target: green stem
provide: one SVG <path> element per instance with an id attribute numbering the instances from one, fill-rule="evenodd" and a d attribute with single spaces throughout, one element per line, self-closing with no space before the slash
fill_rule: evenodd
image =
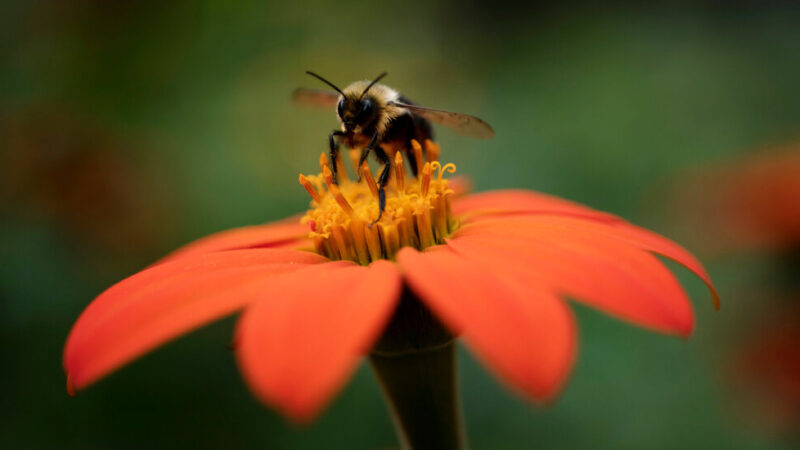
<path id="1" fill-rule="evenodd" d="M 418 450 L 426 449 L 459 450 L 465 448 L 464 430 L 457 387 L 455 345 L 453 337 L 431 314 L 410 291 L 405 290 L 392 319 L 370 356 L 370 361 L 387 399 L 403 448 Z"/>

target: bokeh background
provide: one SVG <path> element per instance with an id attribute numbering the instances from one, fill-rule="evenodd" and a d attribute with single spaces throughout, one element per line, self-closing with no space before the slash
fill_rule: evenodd
<path id="1" fill-rule="evenodd" d="M 319 87 L 303 70 L 312 69 L 341 84 L 389 71 L 388 83 L 424 105 L 477 114 L 493 124 L 498 136 L 491 141 L 474 141 L 437 129 L 444 157 L 473 179 L 476 190 L 516 187 L 545 191 L 609 211 L 683 242 L 705 261 L 723 296 L 723 310 L 715 313 L 700 282 L 674 266 L 697 307 L 697 330 L 690 340 L 655 335 L 575 304 L 580 330 L 580 355 L 570 382 L 555 404 L 538 408 L 514 396 L 462 349 L 459 362 L 466 421 L 471 448 L 784 449 L 800 447 L 799 340 L 776 345 L 762 342 L 774 316 L 798 326 L 789 313 L 800 300 L 798 252 L 791 239 L 776 246 L 738 248 L 735 238 L 720 246 L 717 232 L 738 219 L 715 214 L 715 199 L 726 196 L 719 186 L 736 183 L 735 169 L 776 147 L 789 154 L 800 137 L 800 10 L 789 2 L 683 2 L 667 7 L 550 7 L 466 1 L 349 2 L 316 0 L 292 2 L 28 1 L 0 1 L 0 387 L 0 448 L 394 449 L 398 445 L 374 376 L 363 366 L 327 411 L 309 427 L 296 427 L 252 398 L 238 375 L 228 344 L 234 319 L 223 320 L 165 346 L 72 398 L 66 395 L 60 359 L 64 339 L 80 311 L 102 290 L 181 244 L 217 230 L 281 218 L 305 208 L 309 199 L 297 182 L 298 172 L 311 173 L 335 123 L 334 112 L 300 110 L 288 98 L 295 86 Z M 711 182 L 720 167 L 732 167 L 731 182 Z M 789 196 L 776 209 L 800 199 Z"/>

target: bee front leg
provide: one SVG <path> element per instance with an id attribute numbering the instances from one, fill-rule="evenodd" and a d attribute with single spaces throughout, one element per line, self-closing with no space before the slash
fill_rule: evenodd
<path id="1" fill-rule="evenodd" d="M 383 149 L 379 147 L 375 147 L 375 153 L 376 155 L 384 165 L 384 167 L 379 177 L 378 182 L 379 212 L 378 216 L 369 226 L 371 227 L 380 220 L 385 209 L 386 204 L 385 187 L 389 179 L 391 167 L 391 160 Z"/>
<path id="2" fill-rule="evenodd" d="M 332 176 L 334 184 L 338 184 L 337 171 L 337 165 L 338 158 L 339 144 L 335 138 L 345 136 L 345 133 L 339 130 L 335 130 L 329 134 L 329 146 L 331 163 L 331 168 Z"/>

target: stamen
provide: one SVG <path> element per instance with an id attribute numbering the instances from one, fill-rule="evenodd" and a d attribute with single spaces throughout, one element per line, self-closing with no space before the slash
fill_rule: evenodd
<path id="1" fill-rule="evenodd" d="M 433 219 L 433 229 L 436 234 L 444 233 L 448 233 L 448 217 L 450 212 L 446 202 L 446 197 L 442 195 L 435 195 L 432 204 L 431 215 Z M 437 240 L 443 238 L 443 236 L 438 235 L 433 237 Z"/>
<path id="2" fill-rule="evenodd" d="M 314 244 L 315 250 L 318 254 L 326 255 L 327 257 L 328 253 L 326 247 L 326 240 L 321 236 L 317 235 L 312 238 Z"/>
<path id="3" fill-rule="evenodd" d="M 333 260 L 339 260 L 343 259 L 342 255 L 340 254 L 336 245 L 335 244 L 335 239 L 331 238 L 325 240 L 325 244 L 328 257 Z"/>
<path id="4" fill-rule="evenodd" d="M 332 178 L 332 174 L 330 170 L 327 166 L 324 166 L 323 171 L 323 176 L 325 179 L 326 184 L 330 193 L 342 209 L 344 211 L 349 215 L 353 215 L 353 209 L 349 203 L 342 194 L 338 186 L 334 184 Z"/>
<path id="5" fill-rule="evenodd" d="M 395 164 L 395 169 L 397 192 L 404 192 L 404 182 L 406 177 L 404 167 L 404 162 L 402 156 L 402 152 L 398 151 L 395 156 L 394 160 Z"/>
<path id="6" fill-rule="evenodd" d="M 334 197 L 336 201 L 345 213 L 349 215 L 353 215 L 353 209 L 349 203 L 342 194 L 340 190 L 337 185 L 329 185 L 329 189 L 331 193 Z"/>
<path id="7" fill-rule="evenodd" d="M 411 140 L 412 150 L 415 157 L 416 168 L 416 172 L 419 176 L 422 170 L 423 161 L 422 148 L 420 144 L 417 140 L 413 139 Z"/>
<path id="8" fill-rule="evenodd" d="M 355 255 L 350 252 L 347 236 L 344 231 L 341 225 L 336 225 L 331 228 L 333 238 L 334 238 L 337 248 L 342 259 L 353 260 Z"/>
<path id="9" fill-rule="evenodd" d="M 426 157 L 428 162 L 434 161 L 438 161 L 440 154 L 440 149 L 439 145 L 427 138 L 424 143 L 425 145 Z"/>
<path id="10" fill-rule="evenodd" d="M 367 163 L 365 161 L 360 168 L 362 178 L 365 180 L 374 198 L 378 200 L 378 188 L 375 180 Z"/>
<path id="11" fill-rule="evenodd" d="M 434 241 L 430 218 L 426 206 L 426 210 L 419 214 L 415 214 L 416 223 L 421 247 L 426 248 L 434 245 Z"/>
<path id="12" fill-rule="evenodd" d="M 378 226 L 379 231 L 386 253 L 387 258 L 394 259 L 400 247 L 398 231 L 394 225 L 387 225 L 383 223 L 379 223 Z"/>
<path id="13" fill-rule="evenodd" d="M 310 249 L 333 260 L 349 260 L 364 265 L 379 259 L 394 259 L 401 248 L 408 247 L 423 249 L 444 243 L 446 238 L 457 229 L 459 222 L 451 213 L 450 200 L 453 193 L 444 174 L 455 172 L 455 165 L 443 164 L 435 160 L 424 161 L 421 155 L 430 155 L 429 148 L 439 148 L 427 143 L 423 146 L 414 143 L 408 151 L 413 151 L 419 168 L 419 179 L 412 178 L 405 167 L 404 153 L 391 154 L 394 166 L 391 182 L 395 188 L 387 190 L 385 207 L 381 221 L 372 227 L 368 226 L 379 215 L 378 186 L 369 165 L 365 162 L 355 171 L 364 182 L 354 183 L 345 179 L 339 184 L 335 185 L 328 155 L 324 153 L 319 158 L 321 173 L 318 175 L 299 175 L 298 180 L 312 198 L 311 207 L 301 221 L 309 226 Z M 352 152 L 343 160 L 357 163 L 356 152 Z"/>
<path id="14" fill-rule="evenodd" d="M 327 165 L 323 165 L 321 171 L 322 171 L 322 175 L 326 185 L 329 187 L 334 184 L 332 176 L 332 173 L 330 169 Z"/>
<path id="15" fill-rule="evenodd" d="M 397 223 L 399 243 L 401 247 L 409 246 L 413 246 L 407 220 L 405 218 L 401 218 Z"/>
<path id="16" fill-rule="evenodd" d="M 420 190 L 423 198 L 427 198 L 430 186 L 431 171 L 432 171 L 431 163 L 425 163 L 424 168 L 423 166 L 420 182 Z"/>
<path id="17" fill-rule="evenodd" d="M 410 208 L 405 211 L 403 220 L 401 221 L 402 225 L 405 229 L 405 234 L 407 237 L 407 245 L 417 248 L 422 248 L 418 233 L 416 227 L 416 220 Z"/>
<path id="18" fill-rule="evenodd" d="M 342 157 L 341 152 L 338 152 L 336 156 L 336 161 L 338 181 L 340 182 L 348 182 L 349 180 L 343 161 Z"/>
<path id="19" fill-rule="evenodd" d="M 326 166 L 329 170 L 330 169 L 327 155 L 324 152 L 320 154 L 319 163 L 320 167 L 320 171 L 324 173 Z"/>
<path id="20" fill-rule="evenodd" d="M 366 265 L 369 263 L 370 259 L 365 236 L 365 223 L 357 218 L 353 218 L 350 223 L 350 230 L 352 235 L 354 248 L 359 264 Z"/>
<path id="21" fill-rule="evenodd" d="M 312 184 L 305 175 L 299 174 L 299 182 L 305 189 L 311 197 L 313 201 L 320 205 L 321 201 L 321 197 Z"/>
<path id="22" fill-rule="evenodd" d="M 382 253 L 380 239 L 378 229 L 381 227 L 367 227 L 365 231 L 365 238 L 367 245 L 368 252 L 371 260 L 374 261 L 382 258 Z"/>

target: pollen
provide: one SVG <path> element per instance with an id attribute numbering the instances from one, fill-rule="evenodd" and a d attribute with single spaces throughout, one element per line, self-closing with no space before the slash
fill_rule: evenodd
<path id="1" fill-rule="evenodd" d="M 455 173 L 456 167 L 452 163 L 443 165 L 431 156 L 438 158 L 439 149 L 426 140 L 424 154 L 429 161 L 423 162 L 423 147 L 413 140 L 412 150 L 415 156 L 417 177 L 410 176 L 413 171 L 406 170 L 403 152 L 397 152 L 392 159 L 392 167 L 388 168 L 390 179 L 386 187 L 386 207 L 379 221 L 379 202 L 377 178 L 366 163 L 357 168 L 358 180 L 348 180 L 343 165 L 337 165 L 338 184 L 334 182 L 325 154 L 320 157 L 321 174 L 313 175 L 299 175 L 299 182 L 311 197 L 310 208 L 300 221 L 309 226 L 309 236 L 314 243 L 317 252 L 333 260 L 351 260 L 363 265 L 379 259 L 393 260 L 400 249 L 406 247 L 421 249 L 441 244 L 458 226 L 458 221 L 452 216 L 450 202 L 453 194 L 444 175 Z M 357 159 L 351 158 L 356 165 Z"/>

